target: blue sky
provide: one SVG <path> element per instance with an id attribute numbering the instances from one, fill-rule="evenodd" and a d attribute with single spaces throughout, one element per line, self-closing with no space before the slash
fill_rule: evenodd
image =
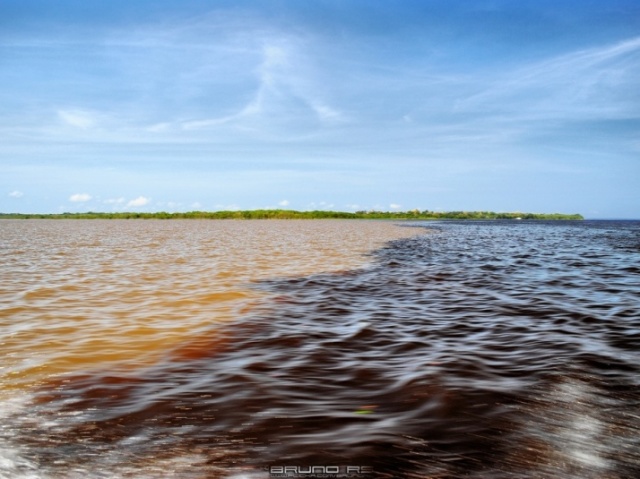
<path id="1" fill-rule="evenodd" d="M 640 0 L 514 0 L 435 1 L 315 0 L 300 1 L 110 0 L 0 0 L 0 212 L 123 211 L 176 211 L 269 208 L 355 210 L 476 210 L 581 213 L 590 218 L 640 218 Z"/>

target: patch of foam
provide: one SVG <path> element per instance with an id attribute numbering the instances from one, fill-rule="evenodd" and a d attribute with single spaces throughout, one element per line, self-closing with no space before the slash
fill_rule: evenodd
<path id="1" fill-rule="evenodd" d="M 604 425 L 601 419 L 597 417 L 598 405 L 597 397 L 588 385 L 581 381 L 575 380 L 570 380 L 562 383 L 552 396 L 564 420 L 559 422 L 553 430 L 557 435 L 553 441 L 556 448 L 566 456 L 568 460 L 581 468 L 587 468 L 596 473 L 595 469 L 599 469 L 602 473 L 609 469 L 609 464 L 602 456 L 601 446 L 604 434 Z"/>
<path id="2" fill-rule="evenodd" d="M 25 457 L 24 452 L 20 446 L 15 443 L 15 439 L 17 435 L 17 426 L 13 418 L 20 417 L 22 412 L 26 409 L 29 399 L 28 397 L 18 395 L 7 398 L 3 396 L 0 400 L 0 479 L 42 479 L 43 477 L 38 470 L 38 465 Z"/>
<path id="3" fill-rule="evenodd" d="M 610 426 L 602 412 L 602 406 L 596 386 L 592 385 L 584 378 L 563 377 L 542 393 L 526 408 L 524 426 L 521 431 L 522 446 L 519 455 L 521 463 L 535 465 L 536 472 L 546 476 L 560 478 L 570 478 L 577 477 L 599 479 L 603 477 L 617 477 L 614 472 L 615 466 L 609 458 L 616 442 L 611 435 Z"/>
<path id="4" fill-rule="evenodd" d="M 20 451 L 12 447 L 3 440 L 0 439 L 0 479 L 42 479 L 42 478 L 37 469 L 37 465 L 21 456 Z"/>

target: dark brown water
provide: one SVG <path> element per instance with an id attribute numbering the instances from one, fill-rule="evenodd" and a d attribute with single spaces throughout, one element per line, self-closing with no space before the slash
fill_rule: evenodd
<path id="1" fill-rule="evenodd" d="M 8 451 L 0 458 L 0 477 L 129 477 L 158 478 L 278 477 L 283 473 L 295 477 L 436 478 L 640 478 L 640 222 L 490 222 L 432 223 L 416 237 L 397 240 L 376 251 L 372 265 L 325 273 L 253 278 L 249 290 L 257 298 L 250 308 L 236 311 L 233 320 L 202 327 L 183 341 L 164 345 L 145 366 L 116 365 L 45 378 L 29 387 L 29 409 L 16 406 L 5 414 L 0 439 Z"/>

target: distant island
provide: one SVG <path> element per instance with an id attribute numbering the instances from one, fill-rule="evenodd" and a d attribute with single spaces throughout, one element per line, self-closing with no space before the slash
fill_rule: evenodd
<path id="1" fill-rule="evenodd" d="M 417 209 L 402 212 L 368 211 L 347 212 L 329 211 L 303 211 L 276 209 L 259 209 L 257 210 L 234 210 L 209 212 L 205 211 L 198 211 L 171 213 L 165 212 L 97 212 L 44 214 L 0 213 L 0 219 L 161 219 L 237 219 L 241 220 L 260 219 L 379 219 L 402 220 L 556 220 L 584 220 L 583 216 L 579 214 L 545 213 L 530 213 L 514 212 L 500 213 L 485 211 L 463 211 L 441 212 L 425 210 L 421 211 Z"/>

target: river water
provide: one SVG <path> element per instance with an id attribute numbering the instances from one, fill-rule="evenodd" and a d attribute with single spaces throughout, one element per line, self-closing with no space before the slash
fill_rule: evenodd
<path id="1" fill-rule="evenodd" d="M 534 222 L 526 221 L 395 223 L 360 221 L 17 221 L 0 221 L 0 375 L 0 478 L 265 478 L 280 477 L 441 478 L 640 478 L 640 223 L 631 221 Z"/>

